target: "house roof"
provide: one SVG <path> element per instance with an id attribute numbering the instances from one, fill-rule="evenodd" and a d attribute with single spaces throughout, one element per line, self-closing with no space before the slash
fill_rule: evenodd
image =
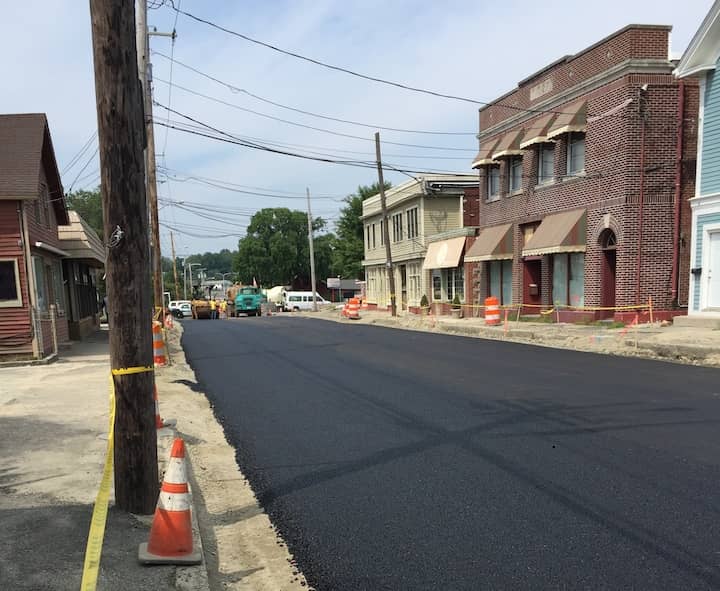
<path id="1" fill-rule="evenodd" d="M 462 195 L 464 188 L 477 185 L 478 181 L 478 174 L 424 174 L 393 187 L 385 192 L 386 200 L 388 208 L 394 207 L 405 201 L 419 196 L 438 195 Z M 363 201 L 363 219 L 377 214 L 380 207 L 380 193 L 368 198 Z"/>
<path id="2" fill-rule="evenodd" d="M 104 244 L 97 234 L 81 216 L 75 210 L 69 210 L 69 217 L 70 224 L 58 226 L 58 236 L 61 242 L 63 250 L 68 253 L 68 258 L 86 261 L 94 266 L 104 266 L 106 260 Z"/>
<path id="3" fill-rule="evenodd" d="M 676 76 L 681 78 L 694 75 L 704 71 L 715 69 L 720 53 L 720 0 L 716 0 L 689 44 L 674 72 Z"/>
<path id="4" fill-rule="evenodd" d="M 0 199 L 37 199 L 39 194 L 41 168 L 44 164 L 50 197 L 55 211 L 58 224 L 67 225 L 69 221 L 62 184 L 55 156 L 46 116 L 42 112 L 33 114 L 0 114 Z"/>

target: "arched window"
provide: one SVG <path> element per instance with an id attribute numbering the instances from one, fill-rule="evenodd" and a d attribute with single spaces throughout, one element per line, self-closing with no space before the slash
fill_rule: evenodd
<path id="1" fill-rule="evenodd" d="M 615 250 L 617 246 L 617 239 L 615 233 L 611 229 L 607 229 L 600 235 L 600 243 L 603 250 Z"/>

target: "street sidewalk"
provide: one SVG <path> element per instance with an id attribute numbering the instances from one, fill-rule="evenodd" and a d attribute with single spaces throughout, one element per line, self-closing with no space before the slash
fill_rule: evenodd
<path id="1" fill-rule="evenodd" d="M 455 318 L 448 316 L 422 316 L 405 313 L 393 318 L 388 311 L 361 310 L 360 320 L 352 320 L 342 317 L 338 309 L 326 309 L 315 313 L 303 313 L 310 316 L 347 323 L 369 324 L 402 329 L 462 335 L 480 338 L 512 341 L 552 347 L 617 355 L 634 356 L 716 367 L 720 365 L 720 329 L 711 323 L 705 327 L 662 325 L 658 323 L 620 328 L 607 328 L 602 324 L 584 325 L 560 323 L 516 321 L 513 314 L 508 314 L 507 327 L 503 321 L 500 326 L 486 326 L 483 317 Z"/>
<path id="2" fill-rule="evenodd" d="M 16 367 L 0 367 L 0 574 L 0 589 L 18 591 L 77 591 L 80 587 L 88 530 L 106 454 L 109 393 L 109 354 L 107 326 L 90 338 L 60 352 L 60 359 L 53 364 Z M 225 442 L 224 435 L 179 348 L 181 329 L 177 323 L 168 340 L 176 365 L 156 371 L 162 417 L 174 417 L 187 447 L 193 497 L 193 514 L 206 523 L 203 529 L 204 563 L 198 567 L 140 566 L 137 557 L 139 543 L 147 542 L 152 516 L 135 516 L 116 509 L 111 495 L 97 589 L 101 591 L 167 590 L 202 591 L 209 589 L 255 589 L 266 591 L 301 588 L 302 579 L 234 462 L 234 450 Z M 173 432 L 157 439 L 160 475 L 169 455 Z M 193 478 L 193 471 L 212 474 L 210 478 Z M 250 540 L 239 544 L 237 537 L 247 536 Z M 237 484 L 228 491 L 228 481 Z M 234 536 L 224 540 L 232 529 Z"/>
<path id="3" fill-rule="evenodd" d="M 106 455 L 109 400 L 109 351 L 107 326 L 84 341 L 73 344 L 70 350 L 61 350 L 58 360 L 54 364 L 0 368 L 0 523 L 0 589 L 27 590 L 78 590 L 80 586 L 90 521 Z M 111 495 L 97 586 L 98 590 L 119 591 L 134 589 L 172 590 L 182 588 L 197 591 L 207 589 L 207 577 L 202 575 L 203 566 L 180 569 L 173 566 L 142 567 L 137 560 L 138 545 L 148 540 L 151 516 L 135 516 L 116 509 Z M 160 474 L 167 460 L 172 433 L 157 439 Z M 177 578 L 193 580 L 192 586 L 179 587 Z M 200 572 L 188 577 L 190 568 Z"/>

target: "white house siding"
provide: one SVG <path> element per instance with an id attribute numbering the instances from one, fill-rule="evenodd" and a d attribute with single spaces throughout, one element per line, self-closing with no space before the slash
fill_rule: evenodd
<path id="1" fill-rule="evenodd" d="M 427 248 L 427 238 L 439 234 L 462 227 L 462 193 L 450 195 L 437 193 L 427 195 L 423 193 L 422 183 L 408 182 L 387 192 L 388 230 L 390 241 L 398 309 L 402 309 L 403 302 L 408 307 L 418 307 L 423 294 L 430 297 L 430 272 L 422 268 Z M 382 308 L 390 306 L 390 293 L 386 265 L 386 253 L 381 231 L 382 214 L 379 196 L 373 196 L 363 202 L 364 244 L 364 262 L 367 285 L 368 301 Z M 417 236 L 408 239 L 408 212 L 417 207 Z M 393 217 L 397 214 L 402 214 L 402 240 L 394 240 L 393 229 Z M 405 266 L 405 288 L 403 291 L 402 270 Z M 375 230 L 375 239 L 373 243 L 373 226 Z"/>

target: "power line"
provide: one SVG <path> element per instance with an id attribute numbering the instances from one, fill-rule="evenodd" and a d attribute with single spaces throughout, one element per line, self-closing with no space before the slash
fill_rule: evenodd
<path id="1" fill-rule="evenodd" d="M 481 105 L 487 105 L 489 103 L 465 97 L 458 96 L 420 88 L 360 73 L 344 67 L 334 65 L 290 51 L 286 50 L 227 28 L 210 21 L 181 10 L 175 6 L 173 0 L 169 0 L 170 6 L 177 12 L 187 17 L 221 31 L 275 51 L 325 68 L 344 73 L 367 80 L 392 86 L 406 90 L 448 99 Z"/>
<path id="2" fill-rule="evenodd" d="M 240 235 L 237 233 L 221 234 L 199 234 L 188 231 L 169 224 L 164 222 L 165 227 L 169 228 L 174 231 L 180 234 L 186 235 L 195 238 L 199 238 L 216 239 L 233 237 L 237 237 Z"/>
<path id="3" fill-rule="evenodd" d="M 308 62 L 312 64 L 367 80 L 391 86 L 418 93 L 485 106 L 493 106 L 505 108 L 519 112 L 537 114 L 567 114 L 563 111 L 548 109 L 538 109 L 526 108 L 502 102 L 490 102 L 429 90 L 361 73 L 344 67 L 331 64 L 298 53 L 283 49 L 271 44 L 227 28 L 182 10 L 175 6 L 173 0 L 167 0 L 173 10 L 191 19 L 231 35 L 291 57 Z M 608 115 L 609 116 L 625 118 L 629 116 L 619 113 Z"/>
<path id="4" fill-rule="evenodd" d="M 99 151 L 99 145 L 94 152 L 81 169 L 71 184 L 67 192 L 70 193 L 73 187 L 80 177 L 85 170 L 94 159 L 97 155 Z"/>
<path id="5" fill-rule="evenodd" d="M 247 140 L 262 142 L 267 145 L 272 145 L 284 147 L 305 149 L 310 151 L 314 149 L 351 154 L 367 156 L 373 156 L 373 153 L 363 151 L 342 149 L 342 148 L 318 146 L 314 145 L 289 143 L 281 141 L 236 134 L 236 137 Z M 467 161 L 470 159 L 466 156 L 444 156 L 432 155 L 410 154 L 387 154 L 389 157 L 431 160 L 458 160 Z M 203 130 L 202 127 L 179 122 L 169 118 L 166 122 L 170 123 L 181 124 L 187 128 Z M 325 152 L 320 154 L 328 155 Z"/>
<path id="6" fill-rule="evenodd" d="M 265 146 L 274 145 L 278 145 L 282 147 L 294 144 L 287 144 L 283 143 L 275 144 L 274 142 L 258 138 L 253 138 L 249 136 L 244 136 L 236 134 L 228 134 L 223 131 L 223 135 L 230 135 L 232 138 Z M 176 121 L 172 121 L 177 127 L 177 129 L 204 132 L 207 128 L 200 125 L 194 125 Z M 339 155 L 305 149 L 303 153 L 309 155 L 341 159 Z M 405 157 L 414 158 L 420 158 L 424 160 L 433 160 L 436 156 L 422 156 L 408 155 Z M 460 160 L 465 162 L 469 162 L 470 158 L 447 157 L 444 159 L 455 160 Z M 454 171 L 437 170 L 434 172 L 443 173 L 454 173 Z M 364 155 L 368 153 L 354 151 L 348 152 Z M 362 160 L 362 162 L 370 162 L 372 158 L 368 157 L 366 160 Z M 396 155 L 394 157 L 403 157 L 403 155 Z M 395 164 L 396 168 L 401 165 Z M 402 166 L 411 166 L 403 164 Z M 442 159 L 444 157 L 437 157 Z"/>
<path id="7" fill-rule="evenodd" d="M 226 106 L 261 117 L 291 125 L 320 132 L 347 138 L 365 141 L 374 141 L 370 138 L 344 133 L 308 125 L 274 116 L 237 105 L 187 88 L 174 83 L 174 87 L 189 93 Z M 459 151 L 472 153 L 476 153 L 477 149 L 471 148 L 445 147 L 429 145 L 422 145 L 389 141 L 382 142 L 388 145 L 393 145 L 423 149 L 427 149 L 453 151 Z M 154 79 L 162 83 L 169 84 L 169 82 L 159 78 Z M 161 104 L 156 102 L 157 105 L 167 109 Z"/>
<path id="8" fill-rule="evenodd" d="M 154 54 L 174 62 L 174 63 L 198 74 L 225 87 L 233 93 L 242 93 L 255 99 L 277 107 L 314 117 L 332 121 L 374 129 L 405 133 L 433 135 L 468 136 L 476 136 L 478 132 L 457 132 L 418 130 L 390 127 L 360 122 L 321 114 L 285 105 L 263 97 L 212 76 L 202 71 L 177 60 L 160 52 L 153 51 Z"/>
<path id="9" fill-rule="evenodd" d="M 86 152 L 97 135 L 97 130 L 95 130 L 88 139 L 83 145 L 81 149 L 75 155 L 65 167 L 61 173 L 61 176 L 64 176 L 79 160 Z"/>
<path id="10" fill-rule="evenodd" d="M 286 191 L 278 189 L 273 189 L 261 187 L 238 184 L 230 181 L 222 180 L 193 174 L 189 175 L 186 174 L 187 179 L 193 179 L 208 180 L 247 190 L 246 192 L 262 196 L 274 196 L 283 197 L 285 196 L 280 194 L 285 194 L 305 199 L 299 192 L 293 191 Z M 180 171 L 166 167 L 162 167 L 164 171 L 176 174 L 184 174 Z M 333 198 L 339 196 L 331 194 L 318 194 L 317 197 Z M 182 179 L 175 179 L 181 182 L 185 181 Z M 262 193 L 256 193 L 252 191 L 262 191 Z"/>
<path id="11" fill-rule="evenodd" d="M 169 79 L 168 90 L 168 97 L 167 101 L 169 106 L 171 105 L 172 93 L 173 83 L 172 85 L 173 76 L 174 54 L 176 39 L 176 30 L 179 14 L 180 13 L 176 12 L 173 28 L 171 43 Z M 166 127 L 163 144 L 163 148 L 161 154 L 164 159 L 166 150 L 169 132 L 169 128 Z M 181 0 L 178 0 L 178 9 L 181 4 Z M 169 112 L 168 114 L 168 123 L 169 121 Z"/>
<path id="12" fill-rule="evenodd" d="M 259 150 L 266 151 L 272 153 L 321 162 L 366 168 L 375 168 L 375 164 L 371 161 L 353 160 L 345 160 L 310 156 L 273 148 L 260 144 L 239 139 L 238 137 L 203 123 L 189 116 L 183 114 L 173 109 L 168 109 L 172 112 L 180 116 L 219 134 L 225 137 L 220 137 L 207 133 L 189 130 L 176 126 L 170 124 L 170 128 L 194 135 Z M 466 174 L 453 171 L 420 171 L 407 169 L 403 171 L 408 172 L 422 174 Z M 155 103 L 162 108 L 169 108 L 159 103 Z M 160 122 L 155 123 L 162 126 L 167 125 Z M 402 172 L 399 168 L 397 172 Z"/>

